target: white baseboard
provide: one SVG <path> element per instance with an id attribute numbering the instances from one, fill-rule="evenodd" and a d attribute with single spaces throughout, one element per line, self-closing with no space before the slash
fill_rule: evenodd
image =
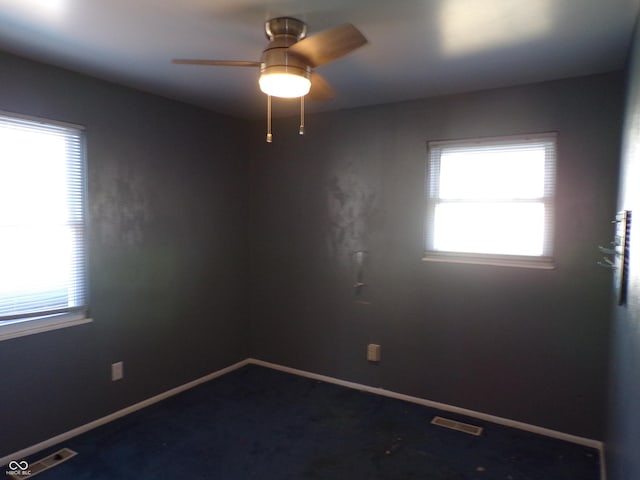
<path id="1" fill-rule="evenodd" d="M 321 381 L 392 398 L 467 416 L 513 428 L 597 449 L 599 453 L 600 467 L 600 480 L 606 480 L 606 470 L 604 448 L 604 442 L 574 435 L 505 418 L 479 412 L 421 398 L 402 394 L 381 388 L 369 386 L 314 373 L 256 359 L 248 358 L 247 363 L 265 367 Z"/>
<path id="2" fill-rule="evenodd" d="M 34 445 L 0 458 L 0 466 L 6 465 L 10 462 L 16 460 L 21 460 L 31 455 L 81 434 L 151 405 L 216 378 L 231 372 L 245 366 L 250 362 L 248 358 L 237 363 L 167 391 L 152 397 L 103 417 Z"/>
<path id="3" fill-rule="evenodd" d="M 600 456 L 601 480 L 606 480 L 606 474 L 603 442 L 569 434 L 505 418 L 403 394 L 377 387 L 373 387 L 289 367 L 252 358 L 248 358 L 230 366 L 130 406 L 106 416 L 4 457 L 0 458 L 0 466 L 5 465 L 14 460 L 19 460 L 64 441 L 170 397 L 250 364 L 264 367 L 304 377 L 413 403 L 453 413 L 459 414 L 513 428 L 597 449 Z"/>
<path id="4" fill-rule="evenodd" d="M 604 449 L 604 444 L 601 445 L 603 446 L 599 449 L 600 469 L 600 480 L 606 480 L 607 476 L 606 465 L 606 457 Z"/>
<path id="5" fill-rule="evenodd" d="M 334 378 L 255 359 L 249 358 L 248 363 L 265 367 L 301 376 L 371 393 L 405 401 L 449 412 L 463 415 L 521 430 L 546 436 L 597 449 L 602 451 L 603 443 L 599 441 L 569 434 L 509 419 L 424 399 L 395 392 L 378 387 L 374 387 Z"/>

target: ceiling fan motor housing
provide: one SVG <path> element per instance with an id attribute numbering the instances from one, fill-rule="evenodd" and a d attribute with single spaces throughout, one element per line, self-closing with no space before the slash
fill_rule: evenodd
<path id="1" fill-rule="evenodd" d="M 307 32 L 307 25 L 303 22 L 297 19 L 288 17 L 280 17 L 269 20 L 265 23 L 265 32 L 267 37 L 270 41 L 266 49 L 263 51 L 261 59 L 261 74 L 270 74 L 287 73 L 296 75 L 309 79 L 311 75 L 311 68 L 306 61 L 294 55 L 290 54 L 289 47 L 304 38 Z"/>

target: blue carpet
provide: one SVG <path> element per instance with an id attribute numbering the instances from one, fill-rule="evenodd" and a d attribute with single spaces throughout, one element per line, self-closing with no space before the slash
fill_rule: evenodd
<path id="1" fill-rule="evenodd" d="M 78 452 L 76 457 L 38 476 L 38 480 L 201 479 L 232 480 L 340 479 L 368 480 L 599 480 L 599 455 L 593 449 L 401 401 L 349 389 L 256 366 L 248 366 L 72 439 L 26 460 L 34 461 L 62 447 L 67 447 Z M 483 435 L 477 437 L 431 425 L 434 414 L 484 427 Z"/>

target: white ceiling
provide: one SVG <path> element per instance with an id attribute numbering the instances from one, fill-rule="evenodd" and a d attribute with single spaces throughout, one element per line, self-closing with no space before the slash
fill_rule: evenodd
<path id="1" fill-rule="evenodd" d="M 368 39 L 370 43 L 340 60 L 317 69 L 335 88 L 337 98 L 324 102 L 308 102 L 307 109 L 314 111 L 329 110 L 413 99 L 448 93 L 476 90 L 608 71 L 622 68 L 640 4 L 638 0 L 225 0 L 0 0 L 0 49 L 144 90 L 193 103 L 240 117 L 254 117 L 264 114 L 266 101 L 257 85 L 258 69 L 173 65 L 172 57 L 258 61 L 267 42 L 263 28 L 264 20 L 278 16 L 292 16 L 308 22 L 310 34 L 344 23 L 354 23 Z"/>

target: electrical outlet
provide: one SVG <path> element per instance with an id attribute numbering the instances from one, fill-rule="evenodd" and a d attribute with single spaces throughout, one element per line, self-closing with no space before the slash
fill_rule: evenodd
<path id="1" fill-rule="evenodd" d="M 122 380 L 123 376 L 123 362 L 121 361 L 111 365 L 111 375 L 112 381 Z"/>
<path id="2" fill-rule="evenodd" d="M 381 346 L 377 344 L 369 344 L 367 347 L 367 360 L 371 362 L 380 362 L 381 358 Z"/>

